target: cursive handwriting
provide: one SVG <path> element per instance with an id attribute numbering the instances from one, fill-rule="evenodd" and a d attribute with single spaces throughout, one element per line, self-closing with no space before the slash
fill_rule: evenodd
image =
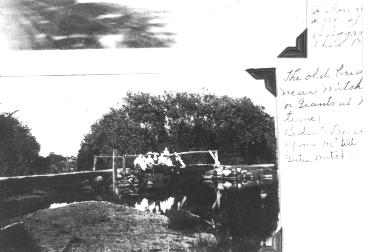
<path id="1" fill-rule="evenodd" d="M 363 32 L 362 31 L 362 15 L 363 7 L 358 5 L 354 6 L 343 6 L 339 4 L 333 4 L 329 5 L 325 4 L 326 5 L 318 5 L 311 9 L 311 19 L 310 23 L 311 37 L 312 41 L 311 44 L 313 47 L 330 48 L 338 48 L 362 45 Z"/>
<path id="2" fill-rule="evenodd" d="M 281 137 L 286 139 L 284 146 L 284 158 L 290 163 L 304 163 L 337 160 L 342 160 L 348 158 L 355 158 L 355 154 L 359 147 L 359 140 L 364 131 L 360 124 L 352 122 L 358 119 L 351 117 L 351 111 L 355 111 L 364 105 L 362 69 L 343 64 L 323 66 L 315 66 L 311 68 L 299 67 L 293 67 L 284 72 L 282 78 L 283 82 L 280 89 L 281 109 L 280 127 L 281 131 Z"/>

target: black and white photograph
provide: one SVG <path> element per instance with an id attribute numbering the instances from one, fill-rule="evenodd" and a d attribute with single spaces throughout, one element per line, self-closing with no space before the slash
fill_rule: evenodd
<path id="1" fill-rule="evenodd" d="M 366 125 L 363 121 L 366 108 L 363 71 L 366 67 L 363 39 L 366 22 L 363 0 L 254 0 L 0 0 L 0 252 L 144 251 L 303 252 L 339 252 L 364 250 L 367 205 L 365 201 L 366 177 L 364 151 L 367 147 Z"/>
<path id="2" fill-rule="evenodd" d="M 237 43 L 234 33 L 241 29 L 243 18 L 249 23 L 252 21 L 253 11 L 263 10 L 263 3 L 248 5 L 236 0 L 225 1 L 219 0 L 210 1 L 206 0 L 197 1 L 143 0 L 3 0 L 0 4 L 0 30 L 2 31 L 0 45 L 2 50 L 55 50 L 96 49 L 149 48 L 172 48 L 194 46 L 202 47 L 206 44 L 213 43 Z"/>
<path id="3" fill-rule="evenodd" d="M 86 0 L 5 0 L 0 3 L 1 16 L 0 21 L 0 27 L 3 36 L 1 43 L 2 47 L 14 50 L 37 50 L 70 49 L 139 48 L 146 48 L 169 47 L 174 43 L 174 32 L 170 30 L 169 23 L 173 12 L 164 8 L 161 1 Z"/>
<path id="4" fill-rule="evenodd" d="M 1 93 L 1 198 L 0 211 L 2 231 L 1 243 L 5 251 L 140 251 L 270 251 L 280 251 L 281 241 L 279 222 L 279 206 L 274 109 L 275 97 L 262 85 L 244 85 L 235 91 L 236 83 L 229 84 L 224 88 L 211 88 L 203 82 L 184 84 L 185 80 L 175 81 L 168 76 L 137 76 L 120 77 L 54 77 L 50 86 L 48 77 L 34 77 L 31 85 L 10 79 L 1 88 L 7 92 Z M 99 84 L 103 79 L 107 84 Z"/>

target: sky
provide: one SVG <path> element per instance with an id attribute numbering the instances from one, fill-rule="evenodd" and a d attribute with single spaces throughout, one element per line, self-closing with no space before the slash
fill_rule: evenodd
<path id="1" fill-rule="evenodd" d="M 200 92 L 203 88 L 218 95 L 228 95 L 234 97 L 248 96 L 257 105 L 264 106 L 266 112 L 273 116 L 277 113 L 275 99 L 265 88 L 263 81 L 254 79 L 244 70 L 251 68 L 276 66 L 278 60 L 276 56 L 286 47 L 294 44 L 296 36 L 303 31 L 305 24 L 305 7 L 291 1 L 273 1 L 265 0 L 251 1 L 229 0 L 200 1 L 136 0 L 132 1 L 118 0 L 103 0 L 127 5 L 132 8 L 158 11 L 163 10 L 169 13 L 163 18 L 167 24 L 166 29 L 175 33 L 176 43 L 170 49 L 145 49 L 42 51 L 10 51 L 0 47 L 4 60 L 0 61 L 0 75 L 2 76 L 0 84 L 0 112 L 19 110 L 15 116 L 29 127 L 41 146 L 40 154 L 46 156 L 51 152 L 68 156 L 77 154 L 84 135 L 90 131 L 90 126 L 108 112 L 110 108 L 118 106 L 127 91 L 140 91 L 158 94 L 164 91 L 185 91 Z M 287 13 L 287 6 L 294 9 L 293 13 Z M 77 0 L 82 2 L 98 0 Z"/>

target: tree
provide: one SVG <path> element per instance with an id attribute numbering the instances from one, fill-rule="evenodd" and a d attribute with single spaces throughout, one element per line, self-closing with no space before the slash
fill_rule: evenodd
<path id="1" fill-rule="evenodd" d="M 275 144 L 274 119 L 264 112 L 263 107 L 255 106 L 249 98 L 233 98 L 226 96 L 219 97 L 213 94 L 177 93 L 166 93 L 156 96 L 145 93 L 133 93 L 129 92 L 123 100 L 123 105 L 117 109 L 112 109 L 91 127 L 91 132 L 87 134 L 81 144 L 81 148 L 77 158 L 77 166 L 79 170 L 90 169 L 93 164 L 93 156 L 103 153 L 111 153 L 114 148 L 118 149 L 120 153 L 144 153 L 148 151 L 162 151 L 166 146 L 172 151 L 202 150 L 219 149 L 222 163 L 230 164 L 247 163 L 275 162 Z M 198 159 L 192 158 L 191 162 L 198 162 Z"/>
<path id="2" fill-rule="evenodd" d="M 57 173 L 70 172 L 75 170 L 76 166 L 76 157 L 73 156 L 69 157 L 65 157 L 52 152 L 46 157 L 39 156 L 32 162 L 30 174 L 43 174 L 50 173 L 54 174 Z"/>
<path id="3" fill-rule="evenodd" d="M 40 146 L 36 140 L 36 138 L 30 133 L 30 129 L 26 126 L 20 123 L 13 115 L 13 113 L 4 113 L 0 115 L 0 176 L 4 176 L 27 175 L 31 173 L 31 168 L 34 162 L 36 162 L 40 148 Z"/>
<path id="4" fill-rule="evenodd" d="M 67 160 L 64 156 L 56 154 L 52 152 L 46 157 L 46 159 L 49 167 L 48 170 L 52 173 L 58 173 L 63 172 L 66 167 Z"/>
<path id="5" fill-rule="evenodd" d="M 29 172 L 30 175 L 45 174 L 49 173 L 50 169 L 49 163 L 48 159 L 42 156 L 37 156 L 32 162 L 30 171 Z"/>

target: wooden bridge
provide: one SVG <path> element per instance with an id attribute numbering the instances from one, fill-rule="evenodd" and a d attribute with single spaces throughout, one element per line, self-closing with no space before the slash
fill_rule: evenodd
<path id="1" fill-rule="evenodd" d="M 98 155 L 94 156 L 93 169 L 93 171 L 96 171 L 96 166 L 98 158 L 112 158 L 112 170 L 113 186 L 113 190 L 115 194 L 118 194 L 117 179 L 117 170 L 118 168 L 116 162 L 118 158 L 122 159 L 122 174 L 127 174 L 126 159 L 130 157 L 135 158 L 139 156 L 138 154 L 131 154 L 117 155 L 117 149 L 113 149 L 113 151 L 112 155 Z M 171 157 L 176 155 L 180 156 L 181 155 L 202 154 L 208 153 L 213 158 L 214 162 L 214 167 L 218 167 L 221 166 L 218 155 L 218 150 L 206 150 L 202 151 L 192 151 L 169 153 L 165 155 Z"/>

